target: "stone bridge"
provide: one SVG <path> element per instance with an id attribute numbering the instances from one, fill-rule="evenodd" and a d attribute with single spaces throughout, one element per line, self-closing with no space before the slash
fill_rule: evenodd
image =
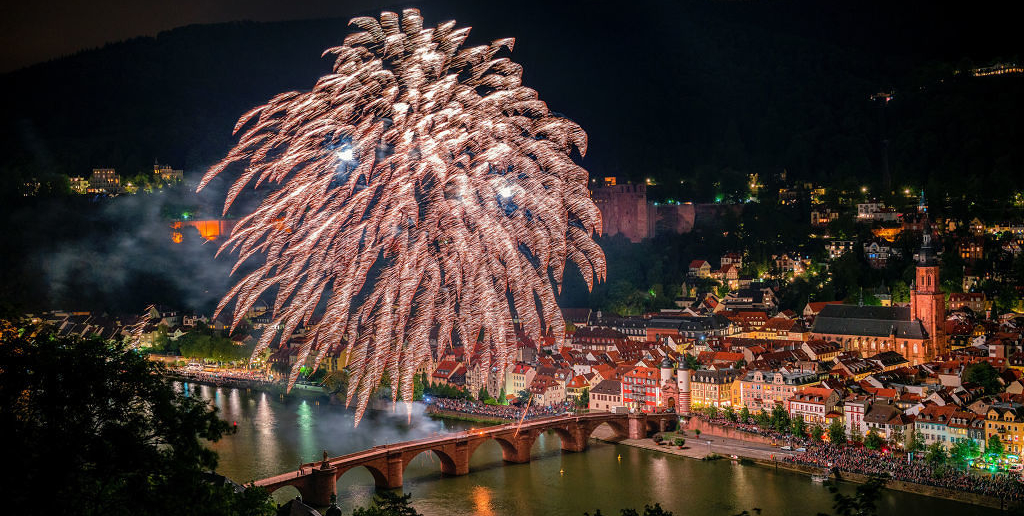
<path id="1" fill-rule="evenodd" d="M 618 437 L 633 439 L 643 438 L 654 432 L 673 429 L 679 418 L 675 413 L 655 414 L 616 414 L 602 413 L 556 416 L 525 421 L 522 425 L 511 423 L 418 440 L 379 446 L 363 451 L 302 465 L 300 471 L 293 471 L 256 481 L 255 485 L 262 487 L 271 492 L 286 486 L 293 486 L 298 490 L 305 502 L 315 506 L 329 506 L 331 496 L 335 494 L 338 479 L 349 470 L 363 466 L 372 474 L 377 488 L 386 489 L 399 488 L 403 483 L 403 473 L 408 464 L 421 453 L 433 452 L 439 460 L 443 475 L 464 475 L 469 473 L 469 460 L 475 450 L 486 441 L 495 440 L 501 447 L 503 460 L 507 463 L 525 463 L 531 461 L 531 447 L 543 432 L 552 431 L 560 437 L 562 452 L 580 452 L 587 449 L 591 433 L 599 426 L 607 423 Z"/>

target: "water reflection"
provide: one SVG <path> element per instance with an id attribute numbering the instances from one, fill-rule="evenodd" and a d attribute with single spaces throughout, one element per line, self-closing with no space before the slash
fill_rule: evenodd
<path id="1" fill-rule="evenodd" d="M 470 475 L 443 478 L 438 458 L 432 453 L 423 453 L 410 462 L 404 474 L 403 492 L 412 493 L 415 507 L 426 516 L 550 514 L 579 515 L 599 508 L 605 514 L 617 514 L 622 507 L 638 508 L 656 502 L 678 515 L 729 515 L 759 507 L 767 515 L 812 515 L 831 511 L 832 497 L 825 488 L 800 475 L 757 467 L 736 465 L 727 460 L 702 462 L 619 445 L 594 442 L 586 453 L 561 453 L 559 436 L 550 432 L 539 437 L 533 446 L 533 460 L 526 464 L 503 464 L 500 445 L 492 440 L 481 444 L 470 458 Z M 361 450 L 380 444 L 414 439 L 479 425 L 434 421 L 424 415 L 422 405 L 414 404 L 411 420 L 403 410 L 371 411 L 354 430 L 352 413 L 338 406 L 299 400 L 284 401 L 264 393 L 239 391 L 184 384 L 181 391 L 211 400 L 226 421 L 238 421 L 238 432 L 210 446 L 221 455 L 218 471 L 242 483 L 292 470 L 301 462 L 318 458 L 324 448 L 334 456 Z M 887 490 L 879 502 L 880 514 L 948 513 L 962 515 L 997 514 L 993 510 Z M 369 505 L 374 491 L 372 475 L 363 467 L 346 472 L 338 481 L 339 504 L 345 513 L 351 513 L 353 507 Z M 296 496 L 294 488 L 274 493 L 279 502 Z"/>
<path id="2" fill-rule="evenodd" d="M 298 431 L 300 454 L 300 462 L 308 462 L 316 459 L 317 452 L 315 445 L 313 431 L 313 418 L 311 406 L 306 400 L 302 400 L 298 406 L 296 424 Z"/>
<path id="3" fill-rule="evenodd" d="M 489 488 L 482 486 L 474 486 L 472 494 L 472 498 L 475 514 L 482 516 L 494 516 L 494 511 L 491 505 L 492 501 L 491 491 Z"/>

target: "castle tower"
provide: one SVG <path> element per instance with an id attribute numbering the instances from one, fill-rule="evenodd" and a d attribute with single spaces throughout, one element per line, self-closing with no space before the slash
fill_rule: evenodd
<path id="1" fill-rule="evenodd" d="M 692 371 L 686 362 L 684 357 L 680 357 L 680 367 L 677 372 L 677 378 L 679 394 L 679 402 L 677 412 L 681 415 L 689 415 L 691 404 L 691 377 Z"/>
<path id="2" fill-rule="evenodd" d="M 942 327 L 945 320 L 945 297 L 940 288 L 939 265 L 937 255 L 932 243 L 930 226 L 926 223 L 923 232 L 922 245 L 918 253 L 914 286 L 911 292 L 911 318 L 920 320 L 931 341 L 930 349 L 926 353 L 930 359 L 937 355 L 945 352 L 945 337 L 942 333 Z"/>

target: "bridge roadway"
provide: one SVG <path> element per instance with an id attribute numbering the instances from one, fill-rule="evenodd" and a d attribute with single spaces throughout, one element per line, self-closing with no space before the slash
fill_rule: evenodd
<path id="1" fill-rule="evenodd" d="M 365 467 L 372 474 L 377 488 L 392 489 L 403 485 L 403 473 L 408 464 L 421 453 L 432 452 L 438 457 L 443 475 L 464 475 L 469 473 L 469 460 L 475 450 L 486 441 L 495 440 L 502 447 L 502 458 L 507 463 L 525 463 L 531 460 L 531 449 L 538 436 L 547 431 L 553 431 L 560 437 L 562 451 L 579 452 L 587 449 L 591 433 L 599 426 L 607 423 L 618 437 L 634 439 L 644 438 L 653 432 L 671 429 L 677 422 L 677 414 L 617 414 L 600 412 L 578 415 L 553 416 L 525 421 L 521 426 L 517 423 L 499 425 L 411 441 L 377 446 L 366 450 L 302 465 L 298 471 L 293 471 L 256 481 L 255 485 L 272 492 L 285 486 L 293 486 L 298 489 L 304 501 L 315 506 L 327 506 L 335 493 L 337 481 L 345 472 L 358 467 Z"/>

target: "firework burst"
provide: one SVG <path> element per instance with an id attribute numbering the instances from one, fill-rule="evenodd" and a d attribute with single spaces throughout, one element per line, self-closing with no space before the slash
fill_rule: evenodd
<path id="1" fill-rule="evenodd" d="M 429 341 L 435 334 L 439 351 L 458 339 L 483 371 L 505 371 L 515 346 L 514 315 L 525 333 L 536 339 L 548 328 L 560 344 L 565 326 L 555 299 L 567 258 L 578 265 L 589 288 L 605 276 L 605 259 L 591 235 L 600 232 L 601 218 L 587 191 L 587 172 L 571 159 L 573 149 L 585 154 L 587 138 L 580 125 L 551 113 L 536 91 L 522 85 L 522 67 L 498 52 L 514 47 L 512 37 L 486 45 L 462 48 L 470 28 L 456 28 L 454 20 L 426 29 L 417 9 L 350 20 L 361 31 L 348 35 L 342 45 L 323 52 L 336 56 L 332 73 L 320 78 L 310 92 L 285 92 L 242 116 L 235 128 L 240 142 L 202 178 L 200 190 L 233 162 L 245 167 L 226 195 L 224 213 L 246 185 L 275 184 L 255 211 L 241 219 L 222 248 L 240 253 L 235 270 L 252 255 L 265 254 L 265 263 L 239 281 L 220 302 L 218 313 L 234 300 L 233 320 L 236 325 L 264 292 L 274 292 L 273 321 L 255 347 L 259 354 L 280 335 L 287 340 L 300 325 L 306 328 L 288 384 L 296 382 L 299 368 L 312 354 L 314 371 L 330 348 L 346 346 L 352 373 L 347 403 L 357 400 L 357 424 L 373 391 L 387 371 L 394 397 L 411 400 L 414 371 L 432 358 Z"/>

